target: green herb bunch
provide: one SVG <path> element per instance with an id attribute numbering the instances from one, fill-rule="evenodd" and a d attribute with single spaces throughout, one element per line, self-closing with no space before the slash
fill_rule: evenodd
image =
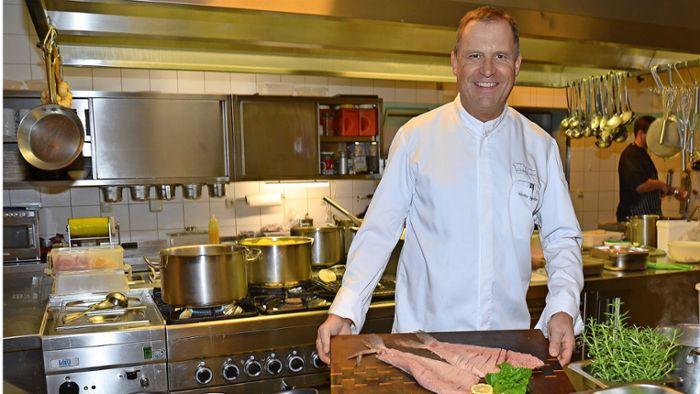
<path id="1" fill-rule="evenodd" d="M 617 300 L 613 305 L 615 312 L 607 313 L 608 320 L 604 322 L 598 322 L 591 318 L 586 325 L 583 336 L 588 352 L 590 373 L 597 378 L 610 383 L 626 383 L 645 380 L 652 381 L 663 380 L 674 368 L 674 357 L 679 348 L 676 340 L 678 333 L 674 332 L 670 338 L 652 328 L 632 326 L 626 325 L 628 313 L 620 314 L 620 304 Z"/>
<path id="2" fill-rule="evenodd" d="M 525 394 L 532 372 L 529 368 L 517 367 L 512 366 L 509 362 L 499 364 L 500 372 L 496 373 L 487 373 L 485 379 L 487 383 L 493 386 L 494 394 Z"/>

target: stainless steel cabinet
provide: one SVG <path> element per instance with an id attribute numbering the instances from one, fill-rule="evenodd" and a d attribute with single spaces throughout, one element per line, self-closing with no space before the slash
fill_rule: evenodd
<path id="1" fill-rule="evenodd" d="M 257 96 L 236 96 L 234 100 L 235 166 L 235 178 L 241 180 L 292 179 L 307 179 L 317 177 L 319 173 L 319 146 L 316 107 L 315 101 L 309 98 Z"/>
<path id="2" fill-rule="evenodd" d="M 225 96 L 157 95 L 150 94 L 122 96 L 110 95 L 92 98 L 92 110 L 95 180 L 124 179 L 174 179 L 179 180 L 196 179 L 202 182 L 228 181 L 230 170 L 229 162 L 228 107 L 229 99 Z"/>

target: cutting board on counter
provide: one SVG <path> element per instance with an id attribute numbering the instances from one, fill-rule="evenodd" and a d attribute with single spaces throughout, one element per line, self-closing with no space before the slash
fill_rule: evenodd
<path id="1" fill-rule="evenodd" d="M 419 386 L 411 376 L 392 366 L 384 363 L 372 355 L 364 356 L 360 366 L 356 366 L 356 359 L 348 359 L 349 356 L 365 349 L 364 341 L 365 335 L 334 336 L 331 341 L 331 394 L 396 393 L 404 394 L 411 393 L 430 393 Z M 528 394 L 543 394 L 572 393 L 574 389 L 557 360 L 548 357 L 548 343 L 539 330 L 511 330 L 509 331 L 483 331 L 430 333 L 438 339 L 445 342 L 462 343 L 502 348 L 531 354 L 543 360 L 546 365 L 540 370 L 535 370 L 528 386 Z M 423 356 L 440 359 L 427 351 L 418 349 L 405 349 L 395 344 L 396 338 L 417 339 L 414 334 L 379 334 L 388 347 L 406 351 Z"/>

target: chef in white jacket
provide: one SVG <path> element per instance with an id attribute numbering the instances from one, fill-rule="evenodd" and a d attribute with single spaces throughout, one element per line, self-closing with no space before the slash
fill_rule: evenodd
<path id="1" fill-rule="evenodd" d="M 328 363 L 331 335 L 358 333 L 362 328 L 372 295 L 405 224 L 405 240 L 398 264 L 393 332 L 528 329 L 531 323 L 525 297 L 531 276 L 530 241 L 535 224 L 539 227 L 548 273 L 548 292 L 545 308 L 537 325 L 550 340 L 549 353 L 564 365 L 570 361 L 575 339 L 583 324 L 579 315 L 579 301 L 583 283 L 580 229 L 573 209 L 555 140 L 539 127 L 505 104 L 521 64 L 517 25 L 509 15 L 493 7 L 481 7 L 468 13 L 462 18 L 450 62 L 460 92 L 454 101 L 413 119 L 400 129 L 392 143 L 387 166 L 369 207 L 364 221 L 351 246 L 342 285 L 331 307 L 326 321 L 319 327 L 316 345 L 322 360 Z"/>

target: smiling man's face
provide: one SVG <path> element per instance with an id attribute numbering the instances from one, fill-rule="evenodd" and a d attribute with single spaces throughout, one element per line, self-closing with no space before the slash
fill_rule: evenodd
<path id="1" fill-rule="evenodd" d="M 513 34 L 509 23 L 504 20 L 499 20 L 490 22 L 476 20 L 468 23 L 463 30 L 457 52 L 453 51 L 451 55 L 451 64 L 453 73 L 456 77 L 462 105 L 474 117 L 484 122 L 496 118 L 501 114 L 520 68 L 521 58 L 516 52 Z"/>

